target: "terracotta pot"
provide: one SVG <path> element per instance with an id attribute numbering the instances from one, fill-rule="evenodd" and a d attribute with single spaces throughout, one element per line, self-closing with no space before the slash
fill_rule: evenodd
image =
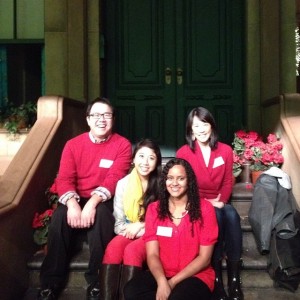
<path id="1" fill-rule="evenodd" d="M 263 172 L 264 171 L 252 171 L 251 174 L 253 186 L 255 184 L 258 178 Z"/>

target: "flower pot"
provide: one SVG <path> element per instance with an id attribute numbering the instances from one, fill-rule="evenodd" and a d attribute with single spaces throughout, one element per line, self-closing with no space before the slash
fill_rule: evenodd
<path id="1" fill-rule="evenodd" d="M 259 170 L 261 171 L 252 171 L 251 174 L 253 186 L 255 184 L 258 178 L 263 172 L 264 171 Z"/>
<path id="2" fill-rule="evenodd" d="M 250 170 L 251 163 L 249 162 L 247 162 L 242 165 L 242 171 L 240 175 L 240 182 L 243 183 L 247 183 L 245 184 L 251 183 L 251 168 Z"/>

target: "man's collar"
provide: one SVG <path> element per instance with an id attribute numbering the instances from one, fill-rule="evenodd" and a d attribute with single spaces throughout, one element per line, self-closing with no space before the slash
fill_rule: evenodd
<path id="1" fill-rule="evenodd" d="M 111 134 L 105 138 L 101 139 L 94 137 L 91 132 L 89 132 L 89 136 L 92 142 L 96 144 L 100 144 L 105 142 L 106 141 L 110 138 Z"/>

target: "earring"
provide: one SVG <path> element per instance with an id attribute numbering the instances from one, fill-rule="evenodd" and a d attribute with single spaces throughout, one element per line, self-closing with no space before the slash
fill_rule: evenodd
<path id="1" fill-rule="evenodd" d="M 192 141 L 196 141 L 194 140 L 196 139 L 194 134 L 192 134 Z"/>

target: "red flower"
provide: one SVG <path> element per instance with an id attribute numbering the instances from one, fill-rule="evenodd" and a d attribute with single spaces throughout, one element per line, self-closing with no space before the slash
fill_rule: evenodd
<path id="1" fill-rule="evenodd" d="M 34 229 L 43 227 L 47 225 L 49 223 L 52 216 L 54 210 L 53 209 L 49 209 L 44 212 L 40 214 L 36 213 L 35 212 L 34 218 L 32 224 L 32 226 Z"/>
<path id="2" fill-rule="evenodd" d="M 277 142 L 277 138 L 275 134 L 269 134 L 267 138 L 267 142 L 269 143 L 273 143 Z"/>
<path id="3" fill-rule="evenodd" d="M 233 171 L 235 174 L 239 174 L 241 166 L 245 161 L 245 160 L 252 161 L 251 170 L 265 170 L 273 166 L 279 167 L 284 161 L 281 151 L 283 149 L 283 145 L 278 140 L 277 136 L 272 133 L 268 135 L 266 144 L 264 143 L 261 137 L 256 132 L 252 131 L 247 132 L 240 130 L 235 133 L 233 144 L 234 162 Z M 236 156 L 240 158 L 234 157 Z"/>
<path id="4" fill-rule="evenodd" d="M 43 223 L 41 219 L 40 218 L 38 213 L 35 213 L 34 218 L 32 223 L 32 227 L 35 228 L 43 227 Z"/>

